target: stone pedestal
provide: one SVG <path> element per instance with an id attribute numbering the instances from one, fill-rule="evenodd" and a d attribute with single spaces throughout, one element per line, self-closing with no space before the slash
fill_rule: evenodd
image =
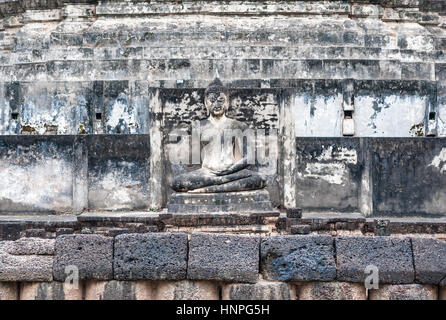
<path id="1" fill-rule="evenodd" d="M 253 191 L 234 192 L 222 193 L 176 193 L 171 196 L 168 206 L 168 213 L 178 213 L 182 214 L 189 213 L 195 214 L 214 213 L 221 213 L 234 212 L 238 213 L 261 212 L 272 212 L 273 210 L 269 196 L 268 190 L 255 190 Z"/>

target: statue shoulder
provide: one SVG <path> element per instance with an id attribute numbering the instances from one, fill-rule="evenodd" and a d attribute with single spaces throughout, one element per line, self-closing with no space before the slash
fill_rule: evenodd
<path id="1" fill-rule="evenodd" d="M 205 119 L 200 120 L 200 127 L 203 127 L 201 128 L 211 126 L 211 123 L 209 119 L 207 118 Z"/>
<path id="2" fill-rule="evenodd" d="M 237 120 L 231 119 L 230 118 L 231 122 L 231 129 L 237 129 L 244 130 L 249 128 L 250 127 L 246 124 Z"/>

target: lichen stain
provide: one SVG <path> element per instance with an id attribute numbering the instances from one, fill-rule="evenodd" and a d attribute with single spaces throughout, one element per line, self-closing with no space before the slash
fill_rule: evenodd
<path id="1" fill-rule="evenodd" d="M 416 136 L 420 137 L 424 136 L 424 123 L 422 122 L 417 124 L 416 124 L 411 127 L 409 132 L 411 135 L 412 136 Z"/>
<path id="2" fill-rule="evenodd" d="M 390 108 L 390 105 L 387 103 L 386 102 L 384 97 L 378 97 L 377 99 L 373 101 L 372 106 L 372 108 L 374 111 L 371 117 L 370 118 L 371 122 L 368 123 L 368 126 L 372 128 L 376 134 L 376 131 L 377 127 L 375 123 L 375 122 L 379 113 L 381 113 L 381 112 L 383 108 L 386 109 Z"/>

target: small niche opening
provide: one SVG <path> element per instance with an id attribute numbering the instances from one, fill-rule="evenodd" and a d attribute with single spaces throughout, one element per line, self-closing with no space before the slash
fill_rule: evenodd
<path id="1" fill-rule="evenodd" d="M 352 119 L 352 111 L 344 111 L 344 119 Z"/>
<path id="2" fill-rule="evenodd" d="M 429 120 L 435 120 L 436 114 L 435 112 L 430 112 L 429 115 Z"/>
<path id="3" fill-rule="evenodd" d="M 97 113 L 95 114 L 96 120 L 102 120 L 102 113 Z"/>
<path id="4" fill-rule="evenodd" d="M 11 114 L 11 118 L 14 120 L 18 120 L 19 114 L 20 113 L 14 112 L 12 113 Z"/>

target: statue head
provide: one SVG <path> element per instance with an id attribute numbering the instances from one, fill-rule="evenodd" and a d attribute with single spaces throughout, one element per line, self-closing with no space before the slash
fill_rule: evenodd
<path id="1" fill-rule="evenodd" d="M 209 85 L 205 91 L 205 105 L 211 115 L 218 118 L 224 115 L 229 106 L 229 92 L 227 88 L 226 88 L 217 76 Z"/>

